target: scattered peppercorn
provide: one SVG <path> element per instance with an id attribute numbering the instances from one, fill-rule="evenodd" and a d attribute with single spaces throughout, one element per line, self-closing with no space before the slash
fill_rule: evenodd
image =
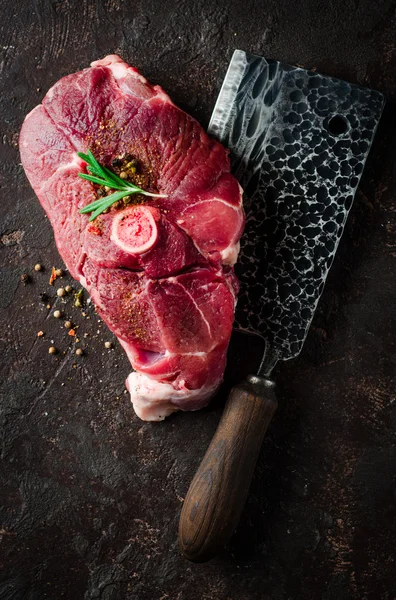
<path id="1" fill-rule="evenodd" d="M 41 293 L 39 297 L 40 297 L 41 302 L 46 303 L 48 300 L 48 295 L 44 292 L 42 293 Z"/>
<path id="2" fill-rule="evenodd" d="M 42 270 L 42 266 L 38 263 L 34 266 L 34 270 L 36 271 L 40 271 Z"/>
<path id="3" fill-rule="evenodd" d="M 65 321 L 64 324 L 65 328 L 70 329 L 72 326 L 72 322 L 70 321 Z"/>
<path id="4" fill-rule="evenodd" d="M 21 282 L 26 283 L 28 282 L 30 278 L 28 274 L 27 273 L 23 273 L 21 276 Z"/>
<path id="5" fill-rule="evenodd" d="M 108 341 L 105 342 L 105 346 L 107 349 L 111 349 L 112 347 L 112 343 Z"/>
<path id="6" fill-rule="evenodd" d="M 64 288 L 67 293 L 71 293 L 73 289 L 70 285 L 68 285 Z"/>
<path id="7" fill-rule="evenodd" d="M 59 268 L 55 270 L 55 273 L 57 277 L 62 277 L 63 275 L 63 270 Z"/>
<path id="8" fill-rule="evenodd" d="M 121 171 L 119 175 L 120 178 L 123 179 L 127 179 L 128 176 L 126 172 L 125 171 Z"/>
<path id="9" fill-rule="evenodd" d="M 57 291 L 57 296 L 60 297 L 64 297 L 66 293 L 64 288 L 59 288 Z"/>
<path id="10" fill-rule="evenodd" d="M 83 350 L 80 348 L 79 347 L 76 351 L 76 355 L 81 356 L 83 354 Z"/>
<path id="11" fill-rule="evenodd" d="M 57 353 L 57 349 L 53 346 L 51 346 L 48 351 L 50 355 L 51 354 L 55 354 Z"/>
<path id="12" fill-rule="evenodd" d="M 62 314 L 60 310 L 55 310 L 53 314 L 54 317 L 56 318 L 60 318 Z"/>

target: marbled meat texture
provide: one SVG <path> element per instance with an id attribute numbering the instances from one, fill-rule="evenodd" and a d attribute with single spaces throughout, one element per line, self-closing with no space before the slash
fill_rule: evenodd
<path id="1" fill-rule="evenodd" d="M 53 226 L 57 247 L 70 272 L 88 291 L 102 318 L 119 339 L 134 369 L 126 381 L 136 413 L 144 420 L 161 420 L 175 410 L 197 409 L 207 404 L 221 383 L 233 321 L 238 283 L 233 271 L 244 223 L 241 188 L 230 172 L 228 153 L 221 145 L 207 136 L 199 124 L 176 106 L 159 86 L 152 86 L 137 71 L 114 55 L 93 63 L 89 68 L 62 78 L 49 90 L 42 103 L 25 118 L 20 137 L 20 153 L 26 174 Z M 87 167 L 76 153 L 92 150 L 97 160 L 110 168 L 114 160 L 128 154 L 134 157 L 149 175 L 147 191 L 167 194 L 165 198 L 141 197 L 140 205 L 124 208 L 114 208 L 91 223 L 78 211 L 96 198 L 95 186 L 77 175 Z M 132 230 L 140 230 L 134 216 L 150 228 L 149 242 L 136 251 L 122 243 L 114 233 L 115 220 L 122 209 Z"/>

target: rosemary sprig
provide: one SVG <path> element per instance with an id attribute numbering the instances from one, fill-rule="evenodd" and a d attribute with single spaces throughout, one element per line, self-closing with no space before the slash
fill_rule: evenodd
<path id="1" fill-rule="evenodd" d="M 79 177 L 100 185 L 104 186 L 117 191 L 109 195 L 98 199 L 81 209 L 80 214 L 92 213 L 88 221 L 92 221 L 98 216 L 120 199 L 137 193 L 151 197 L 168 197 L 164 194 L 156 194 L 148 192 L 129 182 L 124 180 L 107 168 L 99 164 L 89 149 L 87 154 L 79 152 L 77 155 L 87 163 L 90 174 L 82 173 L 78 173 Z"/>

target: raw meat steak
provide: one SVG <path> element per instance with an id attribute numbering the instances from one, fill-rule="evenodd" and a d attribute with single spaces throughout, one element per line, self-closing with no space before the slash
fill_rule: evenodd
<path id="1" fill-rule="evenodd" d="M 241 187 L 231 175 L 227 150 L 207 136 L 199 124 L 176 106 L 159 86 L 152 86 L 135 70 L 116 55 L 92 63 L 90 68 L 63 78 L 50 89 L 42 103 L 25 118 L 20 137 L 20 153 L 27 176 L 52 224 L 58 249 L 72 275 L 88 290 L 99 314 L 118 338 L 134 368 L 126 381 L 136 413 L 144 420 L 161 420 L 174 411 L 196 409 L 206 405 L 221 383 L 232 326 L 238 285 L 233 269 L 244 224 Z M 113 207 L 89 224 L 87 215 L 78 212 L 97 197 L 99 187 L 77 176 L 87 165 L 76 154 L 92 150 L 98 162 L 110 168 L 132 158 L 145 180 L 145 190 L 167 195 L 163 198 L 141 197 L 137 203 Z"/>

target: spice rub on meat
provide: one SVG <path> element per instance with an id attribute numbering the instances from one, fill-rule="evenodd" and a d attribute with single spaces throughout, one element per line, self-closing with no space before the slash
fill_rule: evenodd
<path id="1" fill-rule="evenodd" d="M 207 404 L 222 380 L 233 320 L 238 284 L 233 269 L 244 224 L 241 188 L 231 173 L 227 151 L 217 142 L 209 138 L 198 123 L 176 106 L 159 86 L 154 86 L 116 55 L 92 63 L 90 68 L 63 78 L 52 87 L 43 100 L 25 119 L 20 136 L 21 160 L 28 178 L 52 224 L 58 249 L 72 275 L 86 287 L 102 318 L 118 338 L 134 368 L 126 381 L 136 413 L 144 420 L 161 420 L 175 410 L 197 409 Z M 166 197 L 129 196 L 117 202 L 90 223 L 88 215 L 78 211 L 111 191 L 79 177 L 78 173 L 86 171 L 86 164 L 76 153 L 92 151 L 97 161 L 148 192 L 159 193 Z"/>

